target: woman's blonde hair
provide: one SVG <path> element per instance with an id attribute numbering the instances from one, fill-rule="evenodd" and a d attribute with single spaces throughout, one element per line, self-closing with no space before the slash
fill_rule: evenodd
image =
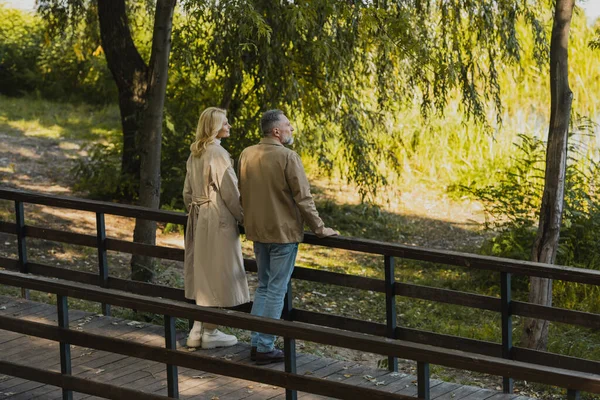
<path id="1" fill-rule="evenodd" d="M 209 107 L 202 112 L 200 116 L 196 133 L 195 141 L 191 144 L 190 149 L 193 156 L 199 157 L 205 151 L 208 144 L 212 143 L 222 128 L 226 117 L 226 110 L 215 107 Z"/>

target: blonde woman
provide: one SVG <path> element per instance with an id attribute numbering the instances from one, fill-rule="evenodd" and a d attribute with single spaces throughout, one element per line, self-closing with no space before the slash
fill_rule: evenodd
<path id="1" fill-rule="evenodd" d="M 237 180 L 229 153 L 220 144 L 221 140 L 230 136 L 230 129 L 225 110 L 211 107 L 203 111 L 199 119 L 195 140 L 190 147 L 191 153 L 186 163 L 187 170 L 183 193 L 184 203 L 188 213 L 188 217 L 185 241 L 185 257 L 184 266 L 186 298 L 195 300 L 197 306 L 230 307 L 249 302 L 249 292 L 242 257 L 238 226 L 243 221 L 243 217 Z M 187 341 L 187 347 L 201 347 L 205 349 L 232 346 L 237 343 L 237 337 L 220 332 L 215 325 L 195 321 Z"/>

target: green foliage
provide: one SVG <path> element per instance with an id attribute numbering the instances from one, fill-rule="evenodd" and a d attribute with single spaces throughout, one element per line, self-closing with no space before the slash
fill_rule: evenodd
<path id="1" fill-rule="evenodd" d="M 442 114 L 451 99 L 458 99 L 464 117 L 473 117 L 486 126 L 488 103 L 493 104 L 500 117 L 501 103 L 498 67 L 519 61 L 520 53 L 517 23 L 521 16 L 533 30 L 533 52 L 539 60 L 544 59 L 546 46 L 543 25 L 538 19 L 543 10 L 526 2 L 473 2 L 462 4 L 435 0 L 410 2 L 402 5 L 380 2 L 333 2 L 325 0 L 309 2 L 275 2 L 267 0 L 236 2 L 182 2 L 185 13 L 174 26 L 172 72 L 167 106 L 177 132 L 164 143 L 165 153 L 177 152 L 176 147 L 191 141 L 199 110 L 209 105 L 219 105 L 228 109 L 235 137 L 225 143 L 235 158 L 244 146 L 256 142 L 259 136 L 258 120 L 262 111 L 275 107 L 284 109 L 298 125 L 297 151 L 312 155 L 321 168 L 335 171 L 341 176 L 358 184 L 363 198 L 373 199 L 378 190 L 392 182 L 389 178 L 402 172 L 401 146 L 389 136 L 396 138 L 402 133 L 403 118 L 402 109 L 420 109 L 424 115 Z"/>
<path id="2" fill-rule="evenodd" d="M 35 66 L 40 53 L 40 46 L 43 36 L 43 32 L 35 17 L 20 11 L 8 8 L 0 3 L 0 93 L 14 96 L 33 91 L 40 86 L 41 80 Z"/>
<path id="3" fill-rule="evenodd" d="M 486 214 L 491 217 L 487 227 L 500 233 L 485 244 L 482 249 L 484 253 L 499 256 L 525 260 L 530 259 L 533 242 L 536 235 L 543 192 L 546 143 L 538 139 L 520 135 L 521 141 L 515 145 L 515 154 L 512 166 L 496 173 L 497 184 L 471 189 L 474 196 L 484 203 Z M 584 120 L 570 136 L 569 155 L 565 181 L 564 208 L 557 259 L 558 264 L 585 268 L 600 269 L 600 244 L 598 240 L 600 229 L 600 194 L 597 190 L 600 183 L 600 165 L 597 161 L 597 151 L 586 152 L 586 130 L 590 129 L 589 123 Z M 554 286 L 555 304 L 565 307 L 592 310 L 600 310 L 600 304 L 597 300 L 600 290 L 596 287 L 584 288 L 580 285 L 559 281 Z"/>
<path id="4" fill-rule="evenodd" d="M 22 11 L 11 9 L 0 5 L 0 93 L 13 96 L 32 92 L 36 92 L 47 98 L 68 101 L 79 101 L 83 100 L 87 103 L 100 104 L 112 103 L 116 98 L 116 91 L 104 59 L 97 31 L 97 23 L 91 15 L 86 15 L 80 24 L 53 36 L 46 34 L 48 21 Z"/>
<path id="5" fill-rule="evenodd" d="M 75 179 L 75 183 L 73 187 L 76 191 L 86 192 L 88 197 L 93 199 L 110 200 L 120 195 L 115 190 L 127 190 L 120 173 L 120 159 L 121 155 L 118 148 L 115 144 L 92 143 L 81 149 L 87 152 L 87 157 L 77 159 L 71 171 Z M 138 184 L 131 179 L 127 182 L 130 190 Z"/>

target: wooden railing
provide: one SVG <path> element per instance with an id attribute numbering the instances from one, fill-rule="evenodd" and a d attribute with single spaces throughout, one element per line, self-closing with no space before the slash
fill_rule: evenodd
<path id="1" fill-rule="evenodd" d="M 0 189 L 0 198 L 15 202 L 15 223 L 0 220 L 0 231 L 17 235 L 18 259 L 0 258 L 0 267 L 21 273 L 0 272 L 0 283 L 57 294 L 59 307 L 66 307 L 65 295 L 100 302 L 104 313 L 109 315 L 111 304 L 165 315 L 166 346 L 151 360 L 168 363 L 169 395 L 177 398 L 177 365 L 193 366 L 207 371 L 286 387 L 286 398 L 294 398 L 298 390 L 344 398 L 356 398 L 357 388 L 334 387 L 327 381 L 295 375 L 295 338 L 387 355 L 389 370 L 397 371 L 397 357 L 417 360 L 418 398 L 429 398 L 429 363 L 504 376 L 504 392 L 512 392 L 513 379 L 522 379 L 567 388 L 569 398 L 577 398 L 582 390 L 600 394 L 600 362 L 517 347 L 512 345 L 512 315 L 543 319 L 600 330 L 600 315 L 515 301 L 511 299 L 511 278 L 513 274 L 542 277 L 600 286 L 600 271 L 589 270 L 393 244 L 345 237 L 318 238 L 310 233 L 305 234 L 304 243 L 382 255 L 385 273 L 383 280 L 297 267 L 292 278 L 385 293 L 386 324 L 365 321 L 294 308 L 290 284 L 283 313 L 286 321 L 267 320 L 242 313 L 210 309 L 187 304 L 182 289 L 110 277 L 105 252 L 111 250 L 172 260 L 183 261 L 183 250 L 106 238 L 104 215 L 109 214 L 186 225 L 186 214 L 102 202 L 41 194 L 11 189 Z M 174 317 L 199 320 L 246 329 L 254 329 L 283 336 L 286 350 L 285 372 L 266 371 L 262 368 L 238 365 L 223 367 L 223 361 L 174 351 Z M 502 344 L 424 331 L 397 326 L 395 300 L 397 296 L 428 300 L 498 312 L 501 316 Z M 501 298 L 398 282 L 395 278 L 394 258 L 418 260 L 496 272 L 501 286 Z M 37 238 L 98 248 L 98 273 L 95 274 L 28 262 L 26 238 Z M 89 235 L 31 226 L 24 224 L 24 203 L 96 212 L 97 235 Z M 63 319 L 59 327 L 42 328 L 6 317 L 0 317 L 2 328 L 62 341 L 65 353 L 69 344 L 78 344 L 86 334 L 69 330 Z M 27 376 L 61 384 L 65 391 L 85 389 L 66 367 L 63 374 L 50 377 L 37 370 L 26 372 Z M 121 352 L 134 347 L 122 345 L 117 339 L 107 339 L 106 346 L 99 349 Z M 360 388 L 373 398 L 406 398 L 372 389 Z M 245 260 L 246 271 L 257 271 L 254 260 Z M 141 345 L 139 354 L 151 354 L 150 350 Z M 49 280 L 42 277 L 57 278 L 77 283 Z M 0 363 L 0 371 L 5 370 L 5 363 Z M 185 357 L 199 357 L 190 361 Z"/>

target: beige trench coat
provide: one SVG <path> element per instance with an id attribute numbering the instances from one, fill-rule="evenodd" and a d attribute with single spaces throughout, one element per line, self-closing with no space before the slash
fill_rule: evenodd
<path id="1" fill-rule="evenodd" d="M 185 259 L 184 264 L 185 286 L 185 297 L 196 301 L 196 305 L 207 306 L 230 307 L 250 302 L 247 280 L 243 264 L 239 234 L 238 223 L 243 221 L 243 217 L 237 180 L 229 153 L 218 144 L 208 144 L 206 151 L 199 157 L 190 156 L 186 164 L 187 170 L 183 193 L 184 203 L 188 213 L 188 219 L 185 240 Z"/>

